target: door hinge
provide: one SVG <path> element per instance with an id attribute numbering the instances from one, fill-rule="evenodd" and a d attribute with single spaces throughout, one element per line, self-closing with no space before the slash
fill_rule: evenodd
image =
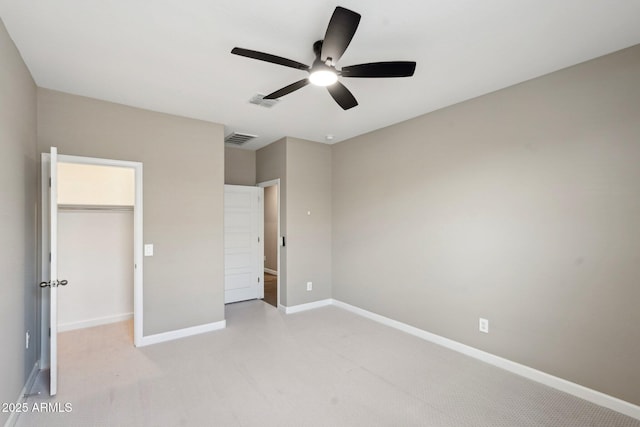
<path id="1" fill-rule="evenodd" d="M 260 277 L 257 278 L 258 282 L 259 284 L 260 282 Z"/>
<path id="2" fill-rule="evenodd" d="M 48 332 L 48 336 L 51 337 L 51 328 L 49 328 Z"/>
<path id="3" fill-rule="evenodd" d="M 49 187 L 53 186 L 52 185 L 52 180 L 50 176 L 49 181 Z"/>
<path id="4" fill-rule="evenodd" d="M 51 262 L 52 256 L 50 251 L 49 254 L 49 262 Z"/>
<path id="5" fill-rule="evenodd" d="M 260 237 L 258 237 L 258 243 L 260 243 Z"/>

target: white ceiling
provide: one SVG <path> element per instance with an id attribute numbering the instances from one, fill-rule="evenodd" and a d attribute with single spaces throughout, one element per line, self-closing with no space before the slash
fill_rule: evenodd
<path id="1" fill-rule="evenodd" d="M 247 102 L 256 93 L 266 94 L 305 77 L 306 72 L 229 54 L 234 46 L 266 52 L 310 64 L 314 58 L 312 43 L 322 38 L 336 2 L 323 0 L 173 0 L 0 0 L 0 15 L 31 72 L 38 86 L 143 108 L 225 124 L 225 134 L 235 131 L 260 135 L 244 147 L 256 149 L 286 135 L 326 143 L 325 136 L 331 134 L 336 142 L 640 43 L 640 0 L 345 0 L 338 4 L 363 15 L 357 33 L 337 67 L 367 62 L 391 60 L 416 60 L 416 74 L 409 79 L 342 79 L 361 105 L 344 112 L 321 87 L 308 86 L 285 97 L 271 110 Z"/>

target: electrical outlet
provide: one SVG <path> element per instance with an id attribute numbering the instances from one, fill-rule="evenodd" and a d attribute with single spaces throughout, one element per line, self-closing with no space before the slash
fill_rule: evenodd
<path id="1" fill-rule="evenodd" d="M 488 319 L 483 318 L 479 318 L 479 331 L 485 333 L 489 333 L 489 323 Z"/>
<path id="2" fill-rule="evenodd" d="M 28 349 L 29 349 L 30 339 L 30 335 L 29 331 L 27 331 L 25 337 L 25 348 Z"/>
<path id="3" fill-rule="evenodd" d="M 312 282 L 307 282 L 307 291 L 312 291 Z"/>

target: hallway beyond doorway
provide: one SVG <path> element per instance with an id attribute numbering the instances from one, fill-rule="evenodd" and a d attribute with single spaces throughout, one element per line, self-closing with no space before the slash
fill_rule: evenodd
<path id="1" fill-rule="evenodd" d="M 263 301 L 277 308 L 277 284 L 278 276 L 265 272 L 264 275 L 264 296 Z"/>

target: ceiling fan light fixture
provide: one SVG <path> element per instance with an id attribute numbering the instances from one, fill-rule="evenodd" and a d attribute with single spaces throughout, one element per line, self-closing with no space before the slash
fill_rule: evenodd
<path id="1" fill-rule="evenodd" d="M 330 69 L 317 69 L 319 70 L 312 71 L 309 77 L 310 82 L 315 85 L 324 87 L 329 86 L 337 82 L 338 77 L 336 72 Z"/>

